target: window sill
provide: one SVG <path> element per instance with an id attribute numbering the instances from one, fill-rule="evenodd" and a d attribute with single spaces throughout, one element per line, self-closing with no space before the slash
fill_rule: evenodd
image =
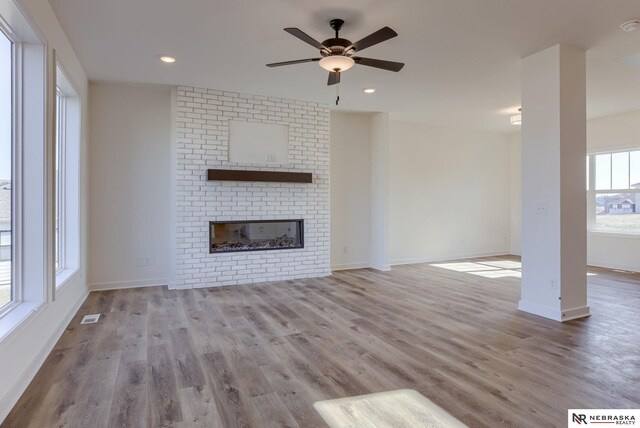
<path id="1" fill-rule="evenodd" d="M 42 304 L 42 302 L 24 302 L 16 305 L 0 318 L 0 341 L 4 340 L 8 335 L 27 320 L 32 314 L 36 313 Z"/>
<path id="2" fill-rule="evenodd" d="M 76 268 L 66 268 L 57 273 L 56 274 L 56 290 L 59 292 L 65 285 L 69 283 L 72 278 L 80 271 Z"/>
<path id="3" fill-rule="evenodd" d="M 602 237 L 621 238 L 626 239 L 640 239 L 640 233 L 631 233 L 617 232 L 607 231 L 593 230 L 589 230 L 587 234 Z"/>

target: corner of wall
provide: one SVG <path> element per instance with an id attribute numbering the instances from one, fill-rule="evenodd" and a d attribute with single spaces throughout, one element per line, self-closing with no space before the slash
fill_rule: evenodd
<path id="1" fill-rule="evenodd" d="M 371 246 L 371 264 L 376 270 L 390 270 L 389 253 L 389 155 L 390 126 L 388 113 L 376 113 L 371 120 Z"/>

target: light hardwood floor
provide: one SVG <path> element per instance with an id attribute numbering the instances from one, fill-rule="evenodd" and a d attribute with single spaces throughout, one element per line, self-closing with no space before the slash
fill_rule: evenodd
<path id="1" fill-rule="evenodd" d="M 567 408 L 640 408 L 640 275 L 590 268 L 589 295 L 593 317 L 562 324 L 516 311 L 520 280 L 514 277 L 490 278 L 476 275 L 488 264 L 508 258 L 475 259 L 478 265 L 448 265 L 468 273 L 425 264 L 400 266 L 386 273 L 366 269 L 338 272 L 329 278 L 173 292 L 161 287 L 91 293 L 2 427 L 249 427 L 325 427 L 313 405 L 315 401 L 400 389 L 414 389 L 471 427 L 517 427 L 566 426 Z M 79 325 L 82 315 L 100 312 L 103 316 L 97 325 Z"/>

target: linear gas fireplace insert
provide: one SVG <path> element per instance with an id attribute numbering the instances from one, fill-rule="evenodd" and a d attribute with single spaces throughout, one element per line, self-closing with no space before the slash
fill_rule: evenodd
<path id="1" fill-rule="evenodd" d="M 266 220 L 210 222 L 210 253 L 250 251 L 276 250 L 304 248 L 304 241 L 303 236 L 304 230 L 302 218 L 293 220 Z"/>

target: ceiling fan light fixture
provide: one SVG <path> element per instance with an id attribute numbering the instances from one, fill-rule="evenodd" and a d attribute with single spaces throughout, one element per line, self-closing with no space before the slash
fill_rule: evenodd
<path id="1" fill-rule="evenodd" d="M 343 72 L 351 68 L 356 63 L 351 57 L 340 55 L 332 55 L 323 58 L 319 61 L 319 65 L 324 69 L 330 72 L 334 72 L 337 70 Z"/>

